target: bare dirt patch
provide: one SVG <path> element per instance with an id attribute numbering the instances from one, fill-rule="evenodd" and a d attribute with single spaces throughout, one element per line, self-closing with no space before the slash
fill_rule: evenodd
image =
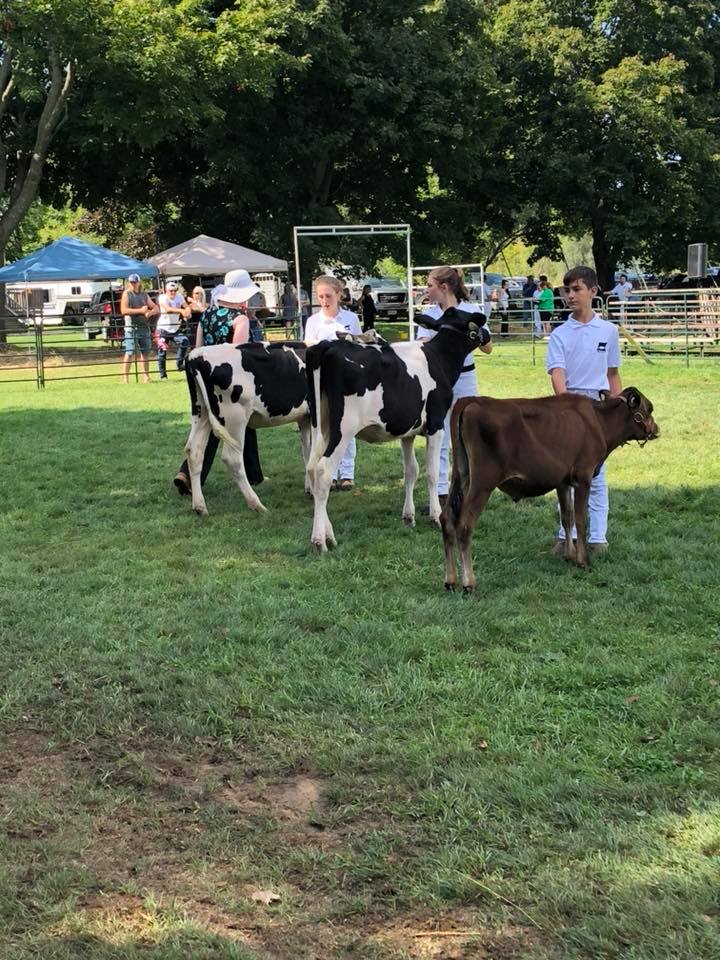
<path id="1" fill-rule="evenodd" d="M 497 928 L 486 928 L 478 918 L 476 911 L 464 908 L 450 911 L 442 911 L 433 916 L 419 913 L 404 915 L 378 927 L 372 934 L 372 939 L 380 944 L 392 947 L 413 960 L 506 960 L 511 960 L 529 949 L 537 940 L 537 930 L 507 925 Z"/>
<path id="2" fill-rule="evenodd" d="M 370 956 L 399 960 L 511 960 L 532 947 L 535 931 L 508 927 L 486 929 L 472 909 L 404 914 L 390 918 L 369 906 L 384 891 L 369 882 L 362 887 L 370 912 L 337 917 L 340 903 L 312 873 L 315 851 L 349 853 L 377 823 L 360 820 L 333 827 L 326 782 L 306 771 L 277 779 L 253 759 L 202 742 L 187 750 L 169 743 L 120 743 L 98 737 L 87 743 L 59 746 L 40 733 L 22 730 L 0 738 L 0 814 L 6 814 L 5 831 L 20 862 L 38 859 L 83 878 L 75 911 L 53 931 L 53 937 L 66 938 L 68 929 L 112 941 L 154 943 L 168 924 L 185 924 L 231 943 L 243 944 L 269 960 L 325 960 L 330 957 Z M 255 878 L 246 866 L 264 847 L 265 863 L 275 862 L 277 851 L 293 846 L 304 849 L 276 886 L 260 868 Z M 281 901 L 267 905 L 253 902 L 253 893 L 266 888 L 279 891 Z M 18 801 L 24 795 L 39 798 L 42 816 L 24 811 Z M 233 837 L 243 837 L 239 853 Z"/>

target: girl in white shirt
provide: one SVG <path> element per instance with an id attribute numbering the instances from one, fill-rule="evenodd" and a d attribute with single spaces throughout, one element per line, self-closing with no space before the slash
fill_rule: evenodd
<path id="1" fill-rule="evenodd" d="M 326 340 L 336 339 L 338 334 L 349 333 L 355 335 L 361 334 L 360 322 L 356 314 L 341 307 L 340 302 L 344 284 L 333 276 L 321 276 L 315 282 L 317 299 L 321 309 L 308 318 L 305 330 L 305 343 L 311 344 Z M 338 468 L 337 475 L 333 480 L 332 489 L 351 490 L 354 482 L 354 467 L 356 452 L 356 442 L 354 437 L 348 444 Z"/>
<path id="2" fill-rule="evenodd" d="M 427 284 L 427 294 L 431 304 L 423 309 L 423 313 L 438 320 L 447 308 L 454 307 L 467 312 L 484 315 L 481 304 L 469 301 L 469 294 L 463 280 L 462 272 L 452 267 L 437 267 L 429 273 Z M 462 397 L 477 396 L 478 392 L 473 353 L 467 355 L 463 369 L 453 388 L 453 402 Z M 442 503 L 447 498 L 448 490 L 450 426 L 451 408 L 446 418 L 443 440 L 441 448 L 438 484 L 438 492 Z M 434 336 L 434 331 L 418 326 L 416 332 L 416 339 L 427 340 Z M 483 353 L 490 354 L 492 350 L 492 343 L 488 342 L 479 348 Z M 482 325 L 489 331 L 486 319 Z"/>

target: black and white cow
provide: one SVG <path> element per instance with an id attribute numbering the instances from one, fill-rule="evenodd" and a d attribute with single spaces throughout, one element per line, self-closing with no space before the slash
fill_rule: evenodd
<path id="1" fill-rule="evenodd" d="M 439 524 L 441 509 L 437 491 L 440 452 L 445 418 L 453 402 L 453 387 L 461 372 L 468 352 L 490 340 L 489 333 L 477 324 L 478 315 L 450 307 L 438 320 L 424 316 L 416 318 L 424 327 L 439 331 L 430 341 L 372 345 L 362 345 L 340 341 L 324 341 L 307 349 L 306 359 L 312 423 L 312 446 L 308 468 L 315 506 L 311 543 L 317 550 L 324 551 L 336 542 L 326 509 L 331 480 L 349 440 L 356 436 L 371 442 L 384 442 L 400 438 L 404 462 L 405 498 L 402 516 L 406 523 L 414 524 L 415 514 L 413 491 L 418 472 L 413 446 L 415 435 L 427 437 L 426 468 L 431 520 Z"/>
<path id="2" fill-rule="evenodd" d="M 185 363 L 192 410 L 192 428 L 185 448 L 192 490 L 192 508 L 201 515 L 208 515 L 200 479 L 204 452 L 211 430 L 223 443 L 222 458 L 251 509 L 262 513 L 266 509 L 248 481 L 243 460 L 243 451 L 246 429 L 271 427 L 293 422 L 299 423 L 304 462 L 307 466 L 311 439 L 308 400 L 308 383 L 305 368 L 305 344 L 299 341 L 273 344 L 263 343 L 205 346 L 192 351 Z M 309 486 L 306 473 L 306 491 Z"/>

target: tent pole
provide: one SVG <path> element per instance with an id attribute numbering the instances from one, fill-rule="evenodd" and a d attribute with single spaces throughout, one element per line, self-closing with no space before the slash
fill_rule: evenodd
<path id="1" fill-rule="evenodd" d="M 297 227 L 294 225 L 293 230 L 294 253 L 295 259 L 296 289 L 296 295 L 298 314 L 296 321 L 297 325 L 297 339 L 303 339 L 303 337 L 301 290 L 300 264 L 299 257 L 299 245 Z"/>
<path id="2" fill-rule="evenodd" d="M 407 272 L 408 300 L 408 337 L 409 341 L 413 341 L 415 337 L 414 310 L 413 289 L 413 277 L 411 247 L 411 229 L 408 224 L 406 238 Z"/>

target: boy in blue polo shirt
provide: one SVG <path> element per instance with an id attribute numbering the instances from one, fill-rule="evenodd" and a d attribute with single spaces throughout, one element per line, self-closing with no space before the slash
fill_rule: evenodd
<path id="1" fill-rule="evenodd" d="M 609 391 L 614 397 L 622 391 L 619 367 L 621 362 L 618 331 L 614 324 L 601 318 L 593 309 L 593 300 L 597 295 L 599 287 L 595 271 L 585 266 L 577 266 L 564 275 L 567 302 L 571 312 L 567 320 L 553 331 L 548 342 L 546 365 L 556 396 L 569 391 L 600 400 L 600 391 Z M 607 551 L 607 526 L 609 505 L 604 463 L 591 484 L 588 503 L 588 546 L 590 551 L 598 553 Z M 554 550 L 559 553 L 565 551 L 565 533 L 561 524 Z M 572 533 L 576 538 L 576 531 L 574 526 Z"/>

